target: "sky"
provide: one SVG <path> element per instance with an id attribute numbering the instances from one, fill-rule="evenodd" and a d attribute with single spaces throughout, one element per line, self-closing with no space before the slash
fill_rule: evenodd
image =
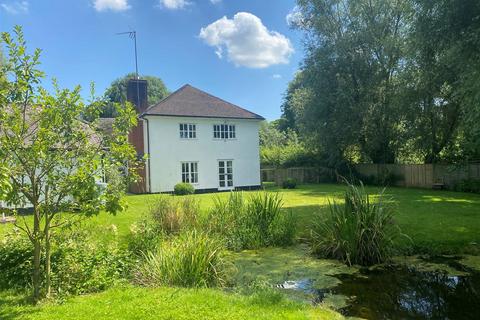
<path id="1" fill-rule="evenodd" d="M 289 82 L 294 76 L 303 58 L 302 32 L 290 28 L 288 21 L 294 16 L 295 0 L 0 0 L 0 31 L 12 31 L 15 25 L 22 25 L 29 49 L 42 48 L 41 68 L 47 75 L 44 85 L 49 88 L 50 79 L 55 76 L 61 87 L 72 88 L 79 83 L 83 88 L 83 96 L 88 97 L 90 81 L 95 83 L 97 94 L 102 94 L 113 80 L 135 70 L 133 41 L 126 35 L 120 36 L 115 33 L 133 30 L 137 32 L 139 74 L 159 76 L 171 92 L 187 83 L 272 120 L 280 118 L 282 98 Z"/>

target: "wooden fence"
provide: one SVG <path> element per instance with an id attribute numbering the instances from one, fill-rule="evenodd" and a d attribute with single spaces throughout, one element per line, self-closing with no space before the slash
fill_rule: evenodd
<path id="1" fill-rule="evenodd" d="M 392 174 L 396 177 L 394 185 L 406 187 L 432 188 L 434 184 L 443 185 L 447 188 L 453 188 L 455 184 L 465 179 L 475 179 L 480 180 L 480 163 L 472 163 L 463 165 L 429 164 L 358 164 L 353 166 L 357 172 L 366 177 L 379 177 Z M 279 186 L 286 178 L 293 178 L 299 183 L 315 183 L 332 181 L 335 177 L 334 172 L 329 169 L 323 168 L 318 168 L 302 167 L 304 168 L 272 169 L 262 169 L 262 181 L 267 181 L 274 182 Z"/>

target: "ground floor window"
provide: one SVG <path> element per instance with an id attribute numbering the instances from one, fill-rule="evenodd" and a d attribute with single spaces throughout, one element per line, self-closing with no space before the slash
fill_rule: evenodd
<path id="1" fill-rule="evenodd" d="M 222 188 L 229 188 L 233 187 L 233 161 L 231 160 L 219 160 L 218 164 L 219 168 L 219 187 Z"/>
<path id="2" fill-rule="evenodd" d="M 182 162 L 182 182 L 187 183 L 191 183 L 193 184 L 198 183 L 198 163 L 196 162 Z"/>

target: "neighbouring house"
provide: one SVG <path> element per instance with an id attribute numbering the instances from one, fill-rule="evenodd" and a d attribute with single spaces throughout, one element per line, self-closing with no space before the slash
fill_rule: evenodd
<path id="1" fill-rule="evenodd" d="M 139 157 L 148 154 L 144 167 L 140 169 L 141 181 L 133 186 L 130 191 L 134 193 L 149 193 L 172 192 L 177 183 L 184 182 L 192 184 L 198 192 L 240 189 L 256 189 L 260 187 L 259 126 L 263 117 L 186 84 L 155 105 L 148 106 L 147 95 L 147 82 L 143 80 L 130 80 L 127 89 L 127 100 L 135 104 L 139 117 L 139 122 L 130 135 L 130 141 L 135 147 Z"/>

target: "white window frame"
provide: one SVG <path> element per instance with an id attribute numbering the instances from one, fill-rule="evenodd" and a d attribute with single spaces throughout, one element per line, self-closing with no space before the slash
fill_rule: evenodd
<path id="1" fill-rule="evenodd" d="M 189 183 L 193 185 L 195 185 L 199 183 L 198 175 L 199 173 L 198 166 L 198 162 L 196 161 L 183 161 L 185 162 L 181 162 L 181 181 L 184 183 Z"/>
<path id="2" fill-rule="evenodd" d="M 232 140 L 236 139 L 236 125 L 234 124 L 230 124 L 225 123 L 221 124 L 214 124 L 213 127 L 213 138 L 216 140 Z"/>
<path id="3" fill-rule="evenodd" d="M 234 163 L 233 159 L 219 159 L 217 163 L 218 169 L 218 180 L 219 190 L 230 190 L 234 189 Z M 222 167 L 221 163 L 223 163 Z M 222 184 L 223 181 L 223 186 Z"/>
<path id="4" fill-rule="evenodd" d="M 196 130 L 196 126 L 198 126 L 194 123 L 179 123 L 179 133 L 180 139 L 184 140 L 195 139 L 197 138 Z"/>

